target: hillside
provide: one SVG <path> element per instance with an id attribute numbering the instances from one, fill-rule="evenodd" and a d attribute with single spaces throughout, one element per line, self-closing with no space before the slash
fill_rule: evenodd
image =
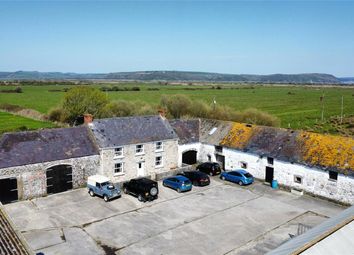
<path id="1" fill-rule="evenodd" d="M 46 80 L 83 79 L 89 80 L 94 79 L 123 80 L 146 81 L 183 81 L 190 82 L 194 81 L 215 82 L 245 82 L 268 83 L 294 83 L 303 84 L 307 83 L 312 84 L 338 84 L 342 82 L 339 78 L 329 74 L 314 73 L 298 74 L 282 74 L 260 75 L 238 74 L 223 74 L 217 73 L 197 72 L 175 71 L 152 71 L 130 72 L 119 72 L 103 74 L 104 73 L 73 73 L 51 72 L 23 71 L 19 71 L 15 72 L 0 72 L 0 80 L 14 80 L 18 79 L 31 80 Z"/>

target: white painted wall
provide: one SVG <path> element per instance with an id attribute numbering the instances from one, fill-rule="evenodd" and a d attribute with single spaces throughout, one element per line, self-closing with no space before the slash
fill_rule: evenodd
<path id="1" fill-rule="evenodd" d="M 201 143 L 197 142 L 199 143 L 183 144 L 181 145 L 180 143 L 178 146 L 178 166 L 181 167 L 182 167 L 182 156 L 184 152 L 192 150 L 197 151 L 197 161 L 201 161 L 199 159 Z"/>
<path id="2" fill-rule="evenodd" d="M 345 203 L 354 204 L 354 178 L 342 174 L 338 174 L 338 181 L 329 180 L 329 172 L 313 167 L 281 161 L 274 159 L 273 165 L 268 165 L 267 157 L 261 157 L 258 155 L 242 152 L 237 150 L 224 147 L 221 154 L 225 156 L 225 170 L 241 169 L 241 162 L 247 163 L 247 170 L 254 176 L 259 179 L 265 179 L 265 172 L 266 166 L 274 167 L 274 179 L 278 181 L 279 184 L 294 188 L 298 188 L 310 193 Z M 208 160 L 208 155 L 211 156 L 212 161 L 216 161 L 215 156 L 215 146 L 207 144 L 199 144 L 198 157 L 198 161 L 204 162 Z M 179 145 L 179 158 L 181 163 L 182 152 L 189 148 L 197 148 L 195 144 Z M 295 175 L 302 177 L 302 183 L 300 184 L 295 182 Z"/>

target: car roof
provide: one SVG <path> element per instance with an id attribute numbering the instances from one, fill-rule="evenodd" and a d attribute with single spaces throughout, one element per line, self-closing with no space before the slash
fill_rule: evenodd
<path id="1" fill-rule="evenodd" d="M 184 171 L 186 172 L 182 172 L 188 174 L 189 173 L 193 175 L 201 176 L 205 176 L 208 175 L 203 172 L 199 171 Z"/>
<path id="2" fill-rule="evenodd" d="M 243 174 L 249 173 L 245 170 L 243 169 L 238 169 L 236 170 L 231 171 L 233 172 L 237 172 Z"/>
<path id="3" fill-rule="evenodd" d="M 133 180 L 146 183 L 154 183 L 156 182 L 152 180 L 144 177 L 139 177 L 141 178 L 137 178 L 133 179 Z"/>
<path id="4" fill-rule="evenodd" d="M 183 176 L 179 175 L 175 176 L 168 177 L 170 178 L 175 178 L 181 181 L 189 181 L 189 179 Z"/>

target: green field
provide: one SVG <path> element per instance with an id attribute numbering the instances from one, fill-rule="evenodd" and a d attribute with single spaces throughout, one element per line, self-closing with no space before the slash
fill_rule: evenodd
<path id="1" fill-rule="evenodd" d="M 354 87 L 324 87 L 320 88 L 312 87 L 290 86 L 254 86 L 246 85 L 242 86 L 238 85 L 231 88 L 231 85 L 222 87 L 222 89 L 212 89 L 210 84 L 206 86 L 170 85 L 167 86 L 155 84 L 135 84 L 122 84 L 116 85 L 121 87 L 134 86 L 139 86 L 142 91 L 128 91 L 106 92 L 109 98 L 112 100 L 122 99 L 127 100 L 141 100 L 157 106 L 160 100 L 161 95 L 184 94 L 189 96 L 193 99 L 202 100 L 211 104 L 215 96 L 217 104 L 227 105 L 237 110 L 243 110 L 249 108 L 256 108 L 267 112 L 279 117 L 283 127 L 290 127 L 295 129 L 312 127 L 321 120 L 322 103 L 320 98 L 324 92 L 324 116 L 326 120 L 332 116 L 339 116 L 341 111 L 341 99 L 344 95 L 344 115 L 354 115 Z M 59 86 L 22 86 L 23 92 L 18 94 L 8 93 L 0 93 L 0 103 L 10 103 L 37 110 L 43 113 L 47 113 L 52 108 L 59 105 L 65 93 L 66 92 L 49 92 L 48 90 L 67 88 L 71 86 L 61 85 Z M 0 86 L 0 89 L 5 89 L 10 87 Z M 160 90 L 147 90 L 155 87 Z M 97 87 L 104 86 L 102 85 L 90 85 Z"/>
<path id="2" fill-rule="evenodd" d="M 1 112 L 0 110 L 0 134 L 7 132 L 23 130 L 33 130 L 41 128 L 51 128 L 55 126 L 55 125 L 50 122 L 46 122 L 34 120 L 20 116 L 15 115 L 5 112 Z"/>

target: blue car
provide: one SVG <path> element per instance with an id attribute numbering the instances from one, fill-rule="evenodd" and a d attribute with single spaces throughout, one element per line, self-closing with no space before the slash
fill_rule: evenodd
<path id="1" fill-rule="evenodd" d="M 163 186 L 168 187 L 169 187 L 175 190 L 179 193 L 184 191 L 188 191 L 192 190 L 192 185 L 191 181 L 187 178 L 183 176 L 171 176 L 173 177 L 168 177 L 163 180 Z"/>
<path id="2" fill-rule="evenodd" d="M 242 186 L 243 185 L 251 184 L 254 182 L 254 178 L 251 174 L 244 170 L 233 170 L 235 171 L 223 172 L 221 173 L 220 178 L 223 180 L 231 181 L 232 182 L 237 183 Z"/>

